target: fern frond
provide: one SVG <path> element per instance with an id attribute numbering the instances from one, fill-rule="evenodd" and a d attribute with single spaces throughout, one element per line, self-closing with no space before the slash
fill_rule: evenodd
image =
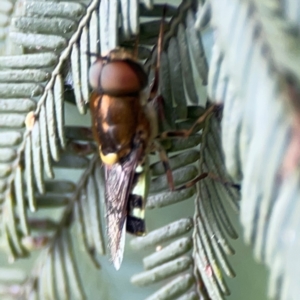
<path id="1" fill-rule="evenodd" d="M 215 181 L 211 179 L 204 179 L 199 183 L 197 197 L 195 187 L 178 192 L 161 192 L 168 188 L 164 174 L 152 180 L 147 208 L 152 208 L 165 206 L 188 200 L 191 196 L 195 196 L 195 213 L 193 218 L 182 219 L 150 232 L 145 237 L 133 239 L 130 244 L 136 250 L 152 247 L 160 247 L 159 251 L 145 257 L 143 261 L 146 271 L 133 276 L 131 280 L 135 284 L 144 286 L 176 276 L 174 283 L 171 282 L 148 298 L 151 299 L 157 297 L 161 299 L 173 299 L 179 295 L 193 299 L 196 291 L 200 295 L 214 299 L 224 299 L 224 296 L 230 294 L 222 273 L 234 278 L 235 274 L 227 260 L 226 255 L 231 255 L 235 253 L 229 242 L 227 236 L 236 240 L 237 234 L 230 221 L 224 208 L 226 199 L 237 212 L 239 195 L 234 188 Z M 201 137 L 201 151 L 191 150 L 170 158 L 171 165 L 173 170 L 175 184 L 180 184 L 192 180 L 197 174 L 209 171 L 213 172 L 225 180 L 228 180 L 222 161 L 222 154 L 219 136 L 220 129 L 216 118 L 211 118 L 206 121 Z M 190 278 L 177 292 L 173 284 L 177 284 L 177 279 L 181 276 Z M 152 164 L 153 175 L 161 175 L 160 163 Z M 205 287 L 197 291 L 197 286 L 192 282 L 203 282 Z M 200 172 L 191 165 L 196 161 L 200 164 Z M 168 240 L 174 240 L 171 244 L 167 244 Z M 195 153 L 195 158 L 188 154 Z M 190 232 L 185 238 L 181 236 Z M 189 259 L 191 254 L 194 260 Z M 192 146 L 198 145 L 199 141 Z M 174 151 L 179 150 L 173 147 Z"/>
<path id="2" fill-rule="evenodd" d="M 101 186 L 101 179 L 99 173 L 98 157 L 94 156 L 89 162 L 79 181 L 76 185 L 69 182 L 57 181 L 59 182 L 46 182 L 48 193 L 43 196 L 39 199 L 39 207 L 54 207 L 58 205 L 63 208 L 60 218 L 56 221 L 49 219 L 29 219 L 31 230 L 40 229 L 51 230 L 51 235 L 47 235 L 47 239 L 41 240 L 45 235 L 38 235 L 35 240 L 31 238 L 24 239 L 24 245 L 28 248 L 36 249 L 41 246 L 43 249 L 38 259 L 32 272 L 25 282 L 19 286 L 19 296 L 27 298 L 35 296 L 41 299 L 45 297 L 51 299 L 58 299 L 63 296 L 67 299 L 85 299 L 85 293 L 81 282 L 80 273 L 77 264 L 77 260 L 74 256 L 70 228 L 75 221 L 78 225 L 83 246 L 97 267 L 99 267 L 98 254 L 104 254 L 105 249 L 101 221 L 99 204 L 103 203 L 101 188 L 98 190 L 94 184 L 96 179 Z M 83 167 L 79 159 L 79 167 Z M 59 191 L 63 196 L 63 198 L 58 195 Z M 66 163 L 62 166 L 66 167 Z"/>
<path id="3" fill-rule="evenodd" d="M 1 74 L 4 91 L 1 112 L 5 118 L 2 125 L 7 124 L 14 130 L 7 130 L 2 136 L 11 138 L 6 142 L 0 141 L 5 144 L 3 164 L 0 168 L 0 177 L 5 178 L 0 183 L 0 197 L 5 198 L 2 208 L 7 213 L 3 223 L 2 235 L 13 258 L 27 255 L 31 248 L 38 248 L 40 241 L 44 249 L 35 269 L 24 285 L 20 286 L 22 295 L 29 297 L 57 299 L 62 295 L 69 299 L 85 297 L 77 266 L 77 262 L 73 255 L 69 228 L 76 221 L 86 251 L 95 264 L 99 266 L 99 255 L 105 252 L 102 224 L 103 175 L 96 156 L 91 159 L 87 156 L 96 151 L 91 143 L 82 148 L 77 144 L 82 128 L 69 128 L 64 125 L 64 99 L 65 85 L 73 85 L 75 101 L 80 112 L 84 114 L 89 97 L 88 70 L 95 57 L 89 53 L 104 54 L 119 44 L 131 48 L 134 42 L 128 39 L 132 34 L 140 32 L 140 57 L 148 56 L 151 52 L 148 45 L 156 41 L 160 20 L 146 21 L 139 26 L 139 16 L 161 17 L 162 6 L 144 0 L 146 7 L 154 6 L 150 13 L 137 1 L 102 1 L 85 2 L 60 2 L 30 1 L 24 15 L 13 18 L 14 32 L 10 36 L 28 54 L 0 59 L 0 65 L 7 70 Z M 134 277 L 133 282 L 141 284 L 149 284 L 153 281 L 172 280 L 149 298 L 177 299 L 194 299 L 201 295 L 205 298 L 223 299 L 229 292 L 222 275 L 235 276 L 225 256 L 234 252 L 227 238 L 236 238 L 237 236 L 224 208 L 226 198 L 237 211 L 239 206 L 235 189 L 207 178 L 198 185 L 178 193 L 162 192 L 168 187 L 160 166 L 156 164 L 152 167 L 154 178 L 147 208 L 165 206 L 188 199 L 196 193 L 194 216 L 178 220 L 164 228 L 150 233 L 144 240 L 138 239 L 139 246 L 172 243 L 144 260 L 146 271 Z M 199 105 L 206 102 L 206 88 L 198 86 L 207 84 L 208 66 L 200 34 L 194 28 L 198 1 L 183 1 L 170 24 L 166 26 L 160 72 L 160 91 L 165 100 L 164 109 L 166 113 L 167 128 L 188 128 L 205 109 Z M 193 179 L 200 172 L 212 171 L 227 182 L 228 178 L 224 171 L 219 137 L 220 131 L 218 123 L 215 119 L 208 119 L 206 123 L 198 128 L 204 131 L 185 140 L 167 141 L 165 147 L 171 152 L 197 147 L 170 159 L 176 184 L 181 184 Z M 27 216 L 27 205 L 33 210 L 37 208 L 60 207 L 63 212 L 59 221 L 40 219 L 47 229 L 47 234 L 27 237 L 39 222 Z M 85 170 L 77 184 L 64 181 L 44 181 L 45 174 L 52 179 L 58 167 Z M 157 57 L 154 49 L 151 58 L 146 63 L 150 74 Z M 168 7 L 167 17 L 174 13 L 174 7 Z M 116 20 L 121 15 L 121 28 Z M 23 102 L 16 109 L 14 104 Z M 28 127 L 24 129 L 24 119 Z M 195 162 L 201 164 L 198 169 Z M 26 74 L 24 68 L 30 69 Z"/>
<path id="4" fill-rule="evenodd" d="M 255 258 L 267 264 L 270 270 L 269 298 L 291 299 L 299 296 L 298 271 L 298 260 L 295 255 L 299 248 L 299 221 L 298 197 L 299 193 L 299 139 L 295 136 L 299 135 L 299 111 L 297 102 L 299 98 L 299 48 L 300 42 L 298 34 L 299 22 L 292 14 L 299 12 L 299 5 L 285 1 L 271 4 L 267 1 L 235 1 L 230 5 L 226 2 L 210 1 L 211 17 L 216 33 L 209 79 L 210 98 L 224 102 L 223 130 L 222 137 L 226 166 L 231 176 L 242 183 L 240 219 L 244 228 L 244 237 L 247 243 L 253 244 Z M 293 236 L 292 240 L 286 236 Z"/>
<path id="5" fill-rule="evenodd" d="M 53 18 L 42 18 L 48 26 L 40 26 L 42 22 L 38 17 L 32 17 L 32 13 L 36 16 L 41 14 L 53 17 L 53 3 L 34 2 L 26 7 L 25 14 L 14 18 L 11 27 L 10 38 L 23 48 L 24 52 L 32 52 L 29 54 L 1 57 L 1 74 L 2 90 L 1 120 L 7 122 L 1 126 L 6 127 L 15 135 L 21 135 L 17 143 L 7 143 L 13 147 L 11 152 L 15 153 L 13 160 L 9 160 L 8 165 L 11 171 L 5 173 L 2 179 L 4 206 L 10 207 L 10 198 L 16 195 L 24 234 L 28 235 L 30 231 L 26 227 L 26 208 L 25 196 L 27 199 L 29 208 L 33 211 L 37 209 L 34 184 L 42 195 L 45 191 L 44 184 L 44 169 L 49 177 L 53 177 L 51 157 L 55 160 L 59 159 L 59 148 L 65 148 L 63 125 L 64 121 L 63 98 L 64 86 L 62 72 L 63 59 L 58 59 L 58 55 L 46 52 L 55 48 L 58 54 L 62 47 L 67 46 L 66 42 L 68 34 L 58 31 L 59 36 L 51 36 L 46 29 L 51 30 L 49 22 L 53 25 L 52 30 L 56 28 L 57 20 Z M 81 7 L 81 16 L 84 12 L 84 7 L 79 4 L 74 4 L 78 10 L 78 5 Z M 26 194 L 22 194 L 23 186 L 26 187 Z M 14 247 L 19 246 L 15 237 Z M 62 6 L 59 15 L 64 15 Z M 25 254 L 18 251 L 17 257 Z M 10 233 L 16 232 L 11 228 Z M 70 11 L 73 5 L 69 4 Z M 38 11 L 38 7 L 44 9 Z M 73 25 L 73 31 L 77 28 Z M 60 145 L 56 144 L 58 139 Z M 20 240 L 23 235 L 19 235 Z M 12 220 L 16 220 L 15 216 Z M 27 128 L 24 128 L 25 123 Z"/>
<path id="6" fill-rule="evenodd" d="M 9 37 L 12 42 L 22 48 L 24 54 L 1 57 L 0 62 L 1 69 L 0 73 L 1 91 L 0 107 L 1 111 L 0 126 L 9 130 L 6 135 L 13 139 L 5 145 L 3 160 L 7 157 L 0 167 L 2 199 L 18 193 L 18 202 L 22 197 L 21 193 L 16 191 L 14 187 L 26 186 L 28 204 L 31 211 L 37 210 L 34 188 L 36 186 L 41 194 L 45 193 L 44 186 L 44 175 L 53 178 L 53 160 L 58 161 L 62 151 L 66 145 L 64 130 L 64 116 L 63 97 L 65 84 L 71 84 L 74 88 L 75 99 L 80 112 L 84 114 L 89 97 L 88 74 L 89 67 L 95 58 L 90 53 L 99 54 L 116 47 L 121 33 L 118 29 L 117 15 L 121 14 L 126 20 L 135 20 L 130 26 L 130 35 L 138 31 L 139 4 L 131 0 L 129 10 L 129 15 L 123 16 L 125 9 L 118 10 L 119 6 L 114 1 L 102 1 L 94 0 L 89 3 L 83 2 L 54 3 L 35 1 L 29 2 L 21 12 L 16 9 L 11 25 Z M 22 175 L 18 177 L 18 183 L 14 183 L 18 168 L 22 171 Z M 25 210 L 25 199 L 23 195 L 23 213 Z M 26 219 L 26 213 L 21 217 Z M 16 139 L 17 134 L 22 135 Z M 146 23 L 145 28 L 150 28 Z"/>
<path id="7" fill-rule="evenodd" d="M 2 5 L 0 13 L 0 56 L 5 55 L 6 50 L 5 52 L 7 46 L 6 41 L 7 34 L 9 30 L 11 16 L 13 12 L 13 8 L 14 6 L 15 0 L 3 0 Z"/>
<path id="8" fill-rule="evenodd" d="M 200 298 L 222 299 L 230 293 L 223 277 L 223 273 L 231 277 L 236 276 L 228 262 L 226 256 L 234 253 L 226 237 L 237 238 L 237 234 L 230 221 L 224 208 L 223 199 L 228 201 L 238 213 L 239 207 L 238 201 L 239 195 L 233 187 L 216 182 L 210 179 L 204 179 L 198 185 L 198 189 L 195 201 L 195 214 L 193 219 L 182 219 L 149 233 L 144 237 L 133 240 L 131 244 L 136 250 L 150 246 L 154 247 L 171 239 L 178 239 L 155 254 L 154 253 L 144 259 L 144 267 L 148 270 L 132 277 L 132 282 L 138 285 L 146 285 L 169 278 L 175 275 L 179 276 L 148 299 L 173 299 L 178 296 L 194 298 L 196 290 Z M 199 108 L 187 106 L 204 102 L 199 96 L 199 81 L 206 85 L 208 68 L 199 33 L 194 29 L 195 19 L 195 13 L 192 1 L 186 1 L 178 8 L 178 15 L 171 20 L 170 30 L 165 36 L 161 64 L 161 94 L 170 101 L 165 104 L 169 123 L 178 128 L 189 128 L 194 122 L 187 119 L 188 115 L 195 117 L 201 115 Z M 224 168 L 220 140 L 220 128 L 215 118 L 209 118 L 205 122 L 201 136 L 201 148 L 200 153 L 194 150 L 170 158 L 170 163 L 173 171 L 175 184 L 181 184 L 192 179 L 199 173 L 212 172 L 225 181 L 231 182 Z M 196 192 L 194 188 L 177 193 L 161 192 L 167 188 L 166 177 L 162 175 L 153 180 L 150 187 L 150 194 L 147 206 L 152 208 L 173 204 L 179 201 L 183 201 Z M 162 173 L 160 163 L 152 166 L 153 175 L 158 175 Z M 193 226 L 193 233 L 187 238 L 181 238 L 182 234 L 186 233 Z M 204 282 L 204 288 L 197 288 L 194 282 Z M 188 254 L 192 246 L 193 261 L 189 261 Z M 199 160 L 200 169 L 198 170 L 191 164 Z M 178 280 L 186 283 L 176 291 Z M 191 66 L 191 61 L 196 62 L 196 71 Z M 184 122 L 176 122 L 175 119 L 184 119 Z M 179 249 L 175 252 L 174 245 L 179 245 Z M 197 73 L 197 81 L 193 80 Z M 155 53 L 151 63 L 155 60 Z M 173 147 L 172 151 L 179 150 Z M 188 226 L 185 222 L 190 222 Z"/>

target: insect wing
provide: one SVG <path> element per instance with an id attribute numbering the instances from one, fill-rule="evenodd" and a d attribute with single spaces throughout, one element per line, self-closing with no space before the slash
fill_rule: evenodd
<path id="1" fill-rule="evenodd" d="M 109 167 L 105 165 L 105 171 L 106 193 L 105 197 L 106 207 L 107 232 L 108 236 L 108 243 L 113 263 L 116 269 L 118 270 L 122 262 L 125 242 L 126 225 L 127 217 L 127 206 L 129 195 L 132 189 L 133 180 L 140 154 L 139 149 L 134 149 L 129 155 L 126 161 L 121 163 L 117 163 Z"/>

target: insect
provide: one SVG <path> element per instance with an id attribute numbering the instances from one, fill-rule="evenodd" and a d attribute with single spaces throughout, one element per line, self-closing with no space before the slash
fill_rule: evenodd
<path id="1" fill-rule="evenodd" d="M 113 263 L 116 269 L 120 268 L 122 262 L 126 231 L 136 235 L 143 235 L 145 232 L 144 213 L 145 199 L 147 195 L 147 188 L 148 184 L 147 159 L 149 153 L 154 150 L 158 151 L 165 169 L 170 188 L 174 191 L 174 183 L 166 154 L 157 141 L 157 118 L 154 103 L 157 99 L 159 58 L 162 40 L 163 25 L 161 25 L 157 53 L 157 62 L 155 79 L 153 83 L 148 98 L 145 90 L 148 85 L 148 78 L 143 68 L 132 54 L 121 48 L 110 51 L 107 56 L 98 58 L 90 69 L 90 84 L 93 89 L 90 101 L 90 107 L 92 118 L 93 135 L 98 145 L 99 154 L 104 166 L 106 191 L 105 195 L 108 243 Z M 187 136 L 194 130 L 194 125 L 189 131 L 170 132 L 164 136 Z M 184 187 L 186 187 L 207 176 L 207 174 L 202 174 Z M 195 123 L 201 122 L 207 115 L 213 111 L 213 106 L 205 115 Z M 140 184 L 144 187 L 142 191 L 138 191 Z"/>
<path id="2" fill-rule="evenodd" d="M 114 268 L 119 269 L 122 261 L 125 236 L 125 231 L 138 235 L 144 234 L 145 228 L 143 217 L 143 196 L 131 193 L 138 180 L 148 180 L 144 176 L 147 156 L 152 146 L 152 142 L 157 134 L 155 113 L 143 90 L 147 87 L 148 83 L 147 75 L 140 64 L 126 51 L 122 49 L 115 49 L 103 58 L 99 58 L 90 69 L 90 83 L 94 90 L 91 97 L 90 105 L 92 114 L 93 134 L 99 146 L 99 153 L 105 169 L 106 193 L 105 198 L 107 214 L 108 241 Z M 134 216 L 134 211 L 140 211 L 140 217 Z"/>

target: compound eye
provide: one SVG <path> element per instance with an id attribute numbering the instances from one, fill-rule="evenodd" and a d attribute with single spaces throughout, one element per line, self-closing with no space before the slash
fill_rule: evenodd
<path id="1" fill-rule="evenodd" d="M 103 63 L 101 59 L 97 59 L 94 64 L 90 67 L 89 74 L 89 82 L 91 87 L 96 90 L 100 88 L 100 82 L 101 78 L 100 78 L 103 66 Z"/>
<path id="2" fill-rule="evenodd" d="M 103 71 L 101 75 L 101 86 L 104 92 L 111 95 L 124 95 L 129 93 L 133 93 L 141 91 L 143 87 L 140 77 L 145 73 L 142 68 L 139 64 L 130 60 L 116 60 L 107 64 L 103 67 Z"/>
<path id="3" fill-rule="evenodd" d="M 100 151 L 100 157 L 103 163 L 107 165 L 112 165 L 118 162 L 118 157 L 117 153 L 109 153 L 106 155 L 103 154 L 101 150 Z"/>

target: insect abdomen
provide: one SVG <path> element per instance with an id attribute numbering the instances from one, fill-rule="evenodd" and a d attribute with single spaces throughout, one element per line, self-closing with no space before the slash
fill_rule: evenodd
<path id="1" fill-rule="evenodd" d="M 130 194 L 129 196 L 128 203 L 128 210 L 126 227 L 126 231 L 131 234 L 140 236 L 145 234 L 145 230 L 144 211 L 144 200 L 142 196 L 134 194 Z"/>
<path id="2" fill-rule="evenodd" d="M 135 180 L 134 187 L 130 195 L 129 195 L 127 211 L 127 217 L 126 232 L 136 235 L 144 235 L 146 230 L 145 227 L 145 209 L 146 201 L 148 193 L 150 181 L 149 167 L 148 158 L 142 166 L 139 166 L 140 170 L 135 172 Z"/>

